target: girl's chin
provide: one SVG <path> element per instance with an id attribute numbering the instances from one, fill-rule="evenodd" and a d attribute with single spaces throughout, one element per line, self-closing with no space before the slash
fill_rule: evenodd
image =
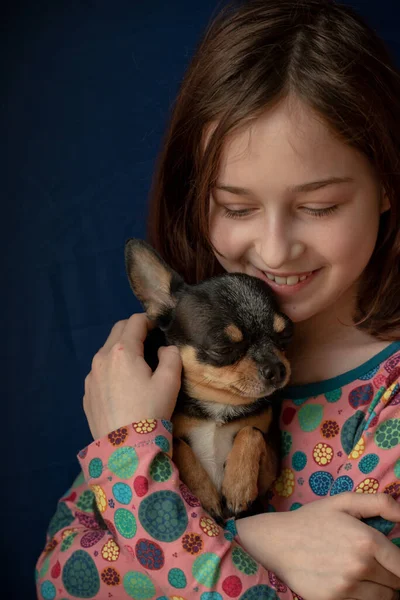
<path id="1" fill-rule="evenodd" d="M 295 323 L 305 322 L 315 316 L 319 312 L 318 309 L 310 310 L 310 307 L 301 306 L 301 303 L 297 304 L 294 302 L 279 302 L 279 307 L 281 311 L 285 314 Z"/>

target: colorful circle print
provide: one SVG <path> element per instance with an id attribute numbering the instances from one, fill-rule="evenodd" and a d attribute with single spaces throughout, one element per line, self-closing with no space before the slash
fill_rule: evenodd
<path id="1" fill-rule="evenodd" d="M 309 479 L 309 484 L 313 492 L 318 496 L 326 496 L 328 493 L 333 482 L 333 477 L 330 473 L 323 471 L 317 471 L 312 474 Z"/>
<path id="2" fill-rule="evenodd" d="M 135 553 L 136 557 L 139 562 L 145 569 L 150 570 L 157 570 L 161 569 L 164 565 L 165 560 L 164 553 L 161 547 L 155 542 L 150 540 L 145 539 L 141 539 L 137 541 L 135 548 Z"/>
<path id="3" fill-rule="evenodd" d="M 292 461 L 292 466 L 294 470 L 299 471 L 303 470 L 305 467 L 307 463 L 307 457 L 305 453 L 301 451 L 297 451 L 293 454 Z"/>
<path id="4" fill-rule="evenodd" d="M 272 588 L 268 586 L 263 584 L 258 585 L 254 586 L 247 590 L 244 594 L 240 596 L 240 600 L 279 600 L 279 596 L 276 593 Z"/>
<path id="5" fill-rule="evenodd" d="M 56 594 L 56 589 L 53 583 L 48 580 L 47 580 L 42 583 L 42 584 L 40 589 L 43 600 L 52 600 L 55 598 Z"/>
<path id="6" fill-rule="evenodd" d="M 185 532 L 188 522 L 188 518 L 183 501 L 177 493 L 167 490 L 153 492 L 141 502 L 139 509 L 139 520 L 141 524 L 151 537 L 164 542 L 171 542 L 179 538 Z"/>
<path id="7" fill-rule="evenodd" d="M 306 432 L 310 432 L 316 429 L 320 424 L 322 420 L 323 414 L 323 406 L 315 404 L 307 404 L 298 411 L 298 417 L 301 429 Z"/>
<path id="8" fill-rule="evenodd" d="M 108 462 L 108 466 L 111 472 L 121 479 L 128 479 L 134 475 L 138 465 L 138 456 L 136 451 L 133 447 L 125 446 L 114 451 L 111 455 Z"/>
<path id="9" fill-rule="evenodd" d="M 82 538 L 81 539 L 80 544 L 82 548 L 89 548 L 97 544 L 105 535 L 105 531 L 103 530 L 93 530 L 95 531 L 90 531 L 84 534 Z"/>
<path id="10" fill-rule="evenodd" d="M 92 598 L 97 594 L 100 588 L 100 581 L 98 571 L 92 557 L 86 551 L 80 550 L 76 550 L 66 562 L 63 568 L 62 577 L 63 584 L 68 594 L 78 598 Z"/>
<path id="11" fill-rule="evenodd" d="M 168 581 L 170 585 L 178 589 L 182 589 L 186 587 L 187 583 L 186 577 L 184 572 L 179 568 L 171 568 L 168 574 Z"/>
<path id="12" fill-rule="evenodd" d="M 364 474 L 368 474 L 372 472 L 378 465 L 380 461 L 380 459 L 378 455 L 372 453 L 366 455 L 360 460 L 359 465 L 359 470 Z"/>
<path id="13" fill-rule="evenodd" d="M 236 598 L 241 593 L 242 589 L 242 583 L 239 577 L 235 575 L 227 576 L 222 583 L 222 588 L 226 595 L 230 598 Z"/>
<path id="14" fill-rule="evenodd" d="M 170 421 L 165 420 L 161 420 L 161 422 L 165 429 L 170 433 L 172 433 L 172 422 Z"/>
<path id="15" fill-rule="evenodd" d="M 129 485 L 121 482 L 117 482 L 119 483 L 114 484 L 112 489 L 114 497 L 119 503 L 127 505 L 131 502 L 132 496 L 132 491 Z"/>
<path id="16" fill-rule="evenodd" d="M 400 419 L 389 419 L 380 425 L 377 429 L 375 436 L 375 442 L 378 447 L 382 449 L 390 449 L 400 444 Z"/>
<path id="17" fill-rule="evenodd" d="M 136 519 L 133 513 L 128 510 L 123 508 L 120 508 L 115 511 L 114 516 L 114 520 L 115 526 L 118 532 L 125 538 L 129 539 L 134 537 L 136 533 L 137 528 Z"/>
<path id="18" fill-rule="evenodd" d="M 103 469 L 103 464 L 101 459 L 99 458 L 95 458 L 90 461 L 88 469 L 90 477 L 95 478 L 97 478 L 101 476 Z"/>
<path id="19" fill-rule="evenodd" d="M 150 466 L 150 475 L 153 480 L 157 482 L 164 482 L 168 480 L 171 476 L 173 471 L 172 468 L 171 463 L 167 455 L 160 453 L 155 456 Z"/>
<path id="20" fill-rule="evenodd" d="M 346 476 L 341 476 L 335 480 L 331 488 L 330 493 L 331 496 L 339 494 L 346 491 L 350 491 L 352 490 L 354 486 L 354 482 L 353 481 L 350 477 Z"/>
<path id="21" fill-rule="evenodd" d="M 164 452 L 168 452 L 170 448 L 170 444 L 168 439 L 165 436 L 159 435 L 155 437 L 154 443 Z"/>
<path id="22" fill-rule="evenodd" d="M 220 571 L 220 557 L 213 553 L 207 552 L 199 556 L 195 561 L 192 567 L 192 573 L 197 582 L 208 588 L 213 587 L 219 579 Z"/>
<path id="23" fill-rule="evenodd" d="M 130 571 L 125 574 L 123 581 L 123 586 L 125 591 L 129 596 L 135 600 L 147 600 L 152 599 L 156 591 L 154 585 L 151 580 L 149 576 L 138 571 Z"/>
<path id="24" fill-rule="evenodd" d="M 236 568 L 243 573 L 247 575 L 253 575 L 257 572 L 258 568 L 257 564 L 251 556 L 246 553 L 241 547 L 237 547 L 233 549 L 232 556 L 232 561 Z"/>
<path id="25" fill-rule="evenodd" d="M 144 496 L 147 494 L 149 483 L 147 479 L 147 478 L 142 475 L 138 475 L 134 480 L 133 485 L 134 490 L 137 496 L 140 497 Z"/>

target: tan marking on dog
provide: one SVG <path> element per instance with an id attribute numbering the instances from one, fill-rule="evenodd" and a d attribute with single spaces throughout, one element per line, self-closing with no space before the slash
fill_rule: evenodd
<path id="1" fill-rule="evenodd" d="M 223 425 L 222 428 L 230 430 L 233 436 L 241 429 L 248 426 L 256 427 L 266 434 L 268 431 L 271 424 L 273 418 L 273 414 L 271 405 L 267 405 L 264 411 L 256 415 L 252 415 L 250 416 L 237 419 L 229 423 Z"/>
<path id="2" fill-rule="evenodd" d="M 179 471 L 180 477 L 190 490 L 199 500 L 206 511 L 221 516 L 222 512 L 220 500 L 220 495 L 207 472 L 202 465 L 198 457 L 190 446 L 183 440 L 174 438 L 173 460 Z"/>
<path id="3" fill-rule="evenodd" d="M 280 333 L 285 329 L 286 324 L 284 318 L 280 315 L 275 313 L 273 323 L 273 327 L 275 332 Z"/>
<path id="4" fill-rule="evenodd" d="M 246 404 L 266 395 L 265 388 L 260 380 L 257 366 L 252 360 L 245 358 L 233 365 L 222 367 L 215 367 L 199 362 L 196 358 L 195 348 L 189 346 L 185 346 L 180 349 L 184 372 L 184 381 L 185 389 L 190 396 L 197 399 L 229 404 Z M 238 389 L 233 388 L 236 384 Z"/>
<path id="5" fill-rule="evenodd" d="M 247 509 L 249 504 L 253 502 L 259 495 L 259 491 L 258 484 L 261 460 L 266 453 L 266 444 L 262 433 L 250 426 L 246 426 L 240 430 L 236 436 L 232 449 L 228 457 L 226 462 L 224 478 L 222 486 L 222 492 L 226 499 L 227 507 L 232 514 L 237 514 Z"/>
<path id="6" fill-rule="evenodd" d="M 258 492 L 259 496 L 264 496 L 272 487 L 278 475 L 278 457 L 276 451 L 266 441 L 266 452 L 262 454 L 260 462 L 258 484 Z"/>
<path id="7" fill-rule="evenodd" d="M 179 438 L 183 436 L 188 436 L 191 431 L 195 428 L 199 426 L 204 423 L 203 419 L 194 418 L 181 413 L 174 413 L 171 418 L 173 425 L 173 436 Z"/>
<path id="8" fill-rule="evenodd" d="M 277 349 L 274 349 L 274 352 L 278 358 L 284 365 L 286 369 L 286 376 L 283 383 L 281 387 L 283 387 L 288 383 L 291 373 L 291 369 L 290 364 L 284 353 Z"/>
<path id="9" fill-rule="evenodd" d="M 235 342 L 239 342 L 243 340 L 243 334 L 241 330 L 235 325 L 233 324 L 229 324 L 224 330 L 227 335 L 230 339 L 231 341 Z"/>

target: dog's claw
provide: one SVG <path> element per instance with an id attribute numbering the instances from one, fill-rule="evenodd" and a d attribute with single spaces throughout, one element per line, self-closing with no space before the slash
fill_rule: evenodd
<path id="1" fill-rule="evenodd" d="M 219 526 L 223 527 L 224 523 L 224 519 L 222 515 L 218 514 L 211 510 L 209 513 L 210 515 Z"/>
<path id="2" fill-rule="evenodd" d="M 236 517 L 250 508 L 253 503 L 253 500 L 248 501 L 241 504 L 233 505 L 230 501 L 229 503 L 225 496 L 222 496 L 221 504 L 223 513 L 225 519 L 230 519 L 228 518 Z"/>

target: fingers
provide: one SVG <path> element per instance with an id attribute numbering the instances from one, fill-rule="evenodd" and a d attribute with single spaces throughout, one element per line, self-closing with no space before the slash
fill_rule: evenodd
<path id="1" fill-rule="evenodd" d="M 128 321 L 129 320 L 123 320 L 116 322 L 112 328 L 110 333 L 105 343 L 101 349 L 108 352 L 120 339 L 122 333 Z"/>
<path id="2" fill-rule="evenodd" d="M 393 499 L 389 494 L 379 493 L 373 495 L 357 494 L 350 492 L 337 496 L 341 505 L 340 508 L 359 519 L 363 519 L 371 517 L 381 517 L 389 521 L 395 522 L 400 522 L 400 504 Z M 374 545 L 368 549 L 376 561 L 376 566 L 368 576 L 368 580 L 385 585 L 393 589 L 400 588 L 400 549 L 386 538 L 383 534 L 372 529 L 374 536 L 369 543 Z"/>
<path id="3" fill-rule="evenodd" d="M 369 579 L 383 583 L 394 589 L 400 589 L 400 549 L 382 534 L 380 537 L 380 542 L 376 551 L 375 556 L 377 563 L 377 574 L 379 578 L 378 580 L 376 576 L 367 578 Z"/>
<path id="4" fill-rule="evenodd" d="M 400 550 L 384 536 L 382 536 L 382 547 L 380 546 L 376 555 L 375 563 L 368 574 L 365 579 L 387 587 L 393 590 L 400 589 Z M 397 553 L 393 551 L 397 549 Z"/>
<path id="5" fill-rule="evenodd" d="M 116 344 L 120 343 L 123 348 L 125 346 L 143 356 L 143 343 L 147 336 L 148 332 L 156 326 L 155 321 L 150 321 L 145 313 L 135 313 L 128 319 L 122 320 L 115 323 L 102 349 L 105 352 L 109 352 Z"/>
<path id="6" fill-rule="evenodd" d="M 156 325 L 155 321 L 150 321 L 145 313 L 138 313 L 132 315 L 127 321 L 120 338 L 121 345 L 125 346 L 143 356 L 143 344 L 148 334 Z"/>
<path id="7" fill-rule="evenodd" d="M 346 492 L 335 497 L 335 503 L 337 502 L 340 510 L 344 511 L 359 519 L 380 516 L 387 520 L 395 522 L 400 522 L 400 504 L 393 499 L 389 494 L 379 493 L 371 495 L 367 494 L 356 494 L 352 492 Z"/>
<path id="8" fill-rule="evenodd" d="M 178 348 L 175 346 L 161 347 L 158 353 L 159 363 L 153 375 L 153 380 L 156 385 L 162 382 L 164 386 L 168 386 L 170 393 L 177 395 L 179 391 L 181 383 L 182 362 Z"/>
<path id="9" fill-rule="evenodd" d="M 363 581 L 358 584 L 356 589 L 351 594 L 351 600 L 394 600 L 396 597 L 396 593 L 393 588 L 388 587 L 375 583 L 368 581 Z"/>

